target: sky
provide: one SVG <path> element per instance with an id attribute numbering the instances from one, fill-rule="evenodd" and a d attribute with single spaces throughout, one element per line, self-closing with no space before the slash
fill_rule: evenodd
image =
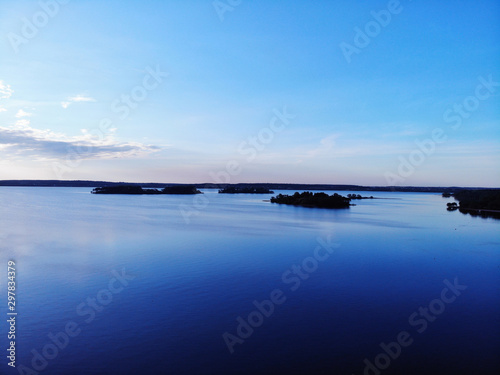
<path id="1" fill-rule="evenodd" d="M 181 183 L 259 182 L 435 186 L 500 186 L 500 5 L 499 1 L 394 1 L 188 0 L 126 1 L 70 0 L 0 1 L 0 179 L 46 179 Z"/>

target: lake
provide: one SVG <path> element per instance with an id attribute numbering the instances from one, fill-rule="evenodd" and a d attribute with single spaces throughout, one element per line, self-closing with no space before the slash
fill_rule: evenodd
<path id="1" fill-rule="evenodd" d="M 159 196 L 92 195 L 89 188 L 1 187 L 0 192 L 0 277 L 2 326 L 0 340 L 4 354 L 0 364 L 1 374 L 281 374 L 497 374 L 500 368 L 500 221 L 445 211 L 448 200 L 436 193 L 358 192 L 383 199 L 356 200 L 350 209 L 331 210 L 278 205 L 263 201 L 272 195 L 218 194 L 216 190 L 205 190 L 203 196 Z M 16 262 L 16 370 L 7 366 L 7 261 Z"/>

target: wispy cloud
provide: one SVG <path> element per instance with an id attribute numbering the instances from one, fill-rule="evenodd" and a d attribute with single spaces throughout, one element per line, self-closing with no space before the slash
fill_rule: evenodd
<path id="1" fill-rule="evenodd" d="M 5 84 L 3 80 L 0 80 L 0 99 L 7 99 L 11 97 L 14 91 L 12 89 L 9 84 Z"/>
<path id="2" fill-rule="evenodd" d="M 72 102 L 94 102 L 96 101 L 94 98 L 81 95 L 76 95 L 78 96 L 70 97 L 68 100 Z"/>
<path id="3" fill-rule="evenodd" d="M 31 113 L 29 113 L 25 111 L 22 109 L 20 109 L 16 114 L 15 116 L 16 118 L 29 117 L 33 114 Z"/>
<path id="4" fill-rule="evenodd" d="M 336 141 L 340 136 L 340 134 L 331 134 L 321 139 L 319 145 L 313 149 L 307 151 L 305 156 L 309 158 L 327 154 L 331 152 L 334 148 L 336 143 Z"/>
<path id="5" fill-rule="evenodd" d="M 81 95 L 77 95 L 72 97 L 66 98 L 68 99 L 62 102 L 61 101 L 61 106 L 65 109 L 69 107 L 72 103 L 83 102 L 93 102 L 97 101 L 93 98 L 88 96 Z"/>
<path id="6" fill-rule="evenodd" d="M 7 127 L 0 127 L 0 149 L 3 154 L 2 158 L 16 158 L 22 155 L 27 156 L 34 160 L 50 160 L 64 159 L 71 153 L 75 154 L 82 159 L 99 159 L 122 158 L 134 157 L 152 153 L 160 150 L 160 146 L 148 145 L 136 142 L 118 142 L 114 137 L 112 133 L 104 137 L 93 136 L 86 131 L 82 131 L 82 135 L 76 136 L 69 136 L 49 130 L 42 130 L 30 127 L 28 119 L 21 119 L 17 121 L 15 126 Z"/>
<path id="7" fill-rule="evenodd" d="M 13 92 L 12 88 L 7 84 L 5 84 L 3 80 L 0 80 L 0 99 L 8 99 L 12 96 Z M 7 109 L 0 105 L 0 113 L 3 112 L 7 111 Z"/>
<path id="8" fill-rule="evenodd" d="M 30 120 L 26 119 L 18 119 L 15 124 L 15 128 L 19 129 L 20 128 L 24 128 L 29 127 L 30 123 Z M 1 139 L 0 141 L 1 143 Z"/>

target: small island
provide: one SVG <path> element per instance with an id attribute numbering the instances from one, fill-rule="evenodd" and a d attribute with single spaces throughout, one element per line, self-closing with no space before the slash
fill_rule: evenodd
<path id="1" fill-rule="evenodd" d="M 301 193 L 297 192 L 292 195 L 287 195 L 279 194 L 275 197 L 270 198 L 271 203 L 275 203 L 289 205 L 317 208 L 350 208 L 350 198 L 345 197 L 335 193 L 332 196 L 322 192 L 317 193 L 307 192 Z"/>
<path id="2" fill-rule="evenodd" d="M 222 189 L 219 189 L 218 193 L 221 194 L 274 194 L 274 191 L 270 190 L 269 188 L 263 187 L 242 187 L 232 186 L 228 186 Z"/>
<path id="3" fill-rule="evenodd" d="M 140 195 L 148 195 L 171 194 L 201 194 L 202 192 L 196 189 L 196 187 L 192 185 L 182 185 L 165 187 L 165 188 L 161 190 L 155 189 L 145 189 L 140 186 L 132 185 L 119 185 L 115 186 L 101 187 L 95 188 L 90 192 L 93 194 L 117 194 Z"/>
<path id="4" fill-rule="evenodd" d="M 459 208 L 456 202 L 451 202 L 453 203 L 447 203 L 447 210 L 450 211 L 454 211 L 458 209 Z"/>
<path id="5" fill-rule="evenodd" d="M 364 197 L 358 194 L 359 195 L 353 194 L 348 194 L 347 197 L 352 200 L 370 199 L 374 199 L 374 197 L 372 196 L 368 197 Z"/>
<path id="6" fill-rule="evenodd" d="M 166 187 L 160 192 L 163 194 L 202 194 L 202 192 L 197 189 L 194 185 L 177 185 L 179 186 L 174 186 Z"/>

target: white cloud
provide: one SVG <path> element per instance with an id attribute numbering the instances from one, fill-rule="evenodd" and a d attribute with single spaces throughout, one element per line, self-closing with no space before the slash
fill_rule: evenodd
<path id="1" fill-rule="evenodd" d="M 315 157 L 321 155 L 328 154 L 335 147 L 336 141 L 340 136 L 340 134 L 332 134 L 320 140 L 320 144 L 315 148 L 311 150 L 310 150 L 306 153 L 306 157 Z"/>
<path id="2" fill-rule="evenodd" d="M 82 131 L 82 135 L 76 136 L 70 136 L 60 133 L 56 133 L 50 130 L 42 130 L 30 127 L 30 123 L 28 119 L 21 119 L 16 121 L 16 125 L 9 127 L 0 127 L 0 148 L 3 154 L 2 158 L 16 158 L 22 155 L 29 156 L 31 160 L 49 160 L 65 159 L 69 156 L 73 158 L 86 159 L 101 159 L 134 157 L 158 151 L 162 148 L 157 146 L 144 144 L 136 142 L 118 142 L 114 137 L 112 131 L 108 134 L 97 134 L 93 135 L 92 132 Z"/>
<path id="3" fill-rule="evenodd" d="M 320 140 L 318 145 L 312 148 L 306 147 L 302 147 L 295 152 L 296 156 L 299 157 L 300 163 L 305 159 L 315 158 L 320 157 L 330 156 L 336 151 L 337 147 L 337 141 L 341 136 L 341 134 L 330 134 Z"/>
<path id="4" fill-rule="evenodd" d="M 94 98 L 88 97 L 81 95 L 76 95 L 78 96 L 71 97 L 67 100 L 74 102 L 95 102 L 96 100 Z"/>
<path id="5" fill-rule="evenodd" d="M 8 110 L 2 107 L 0 107 L 0 112 L 4 112 Z"/>
<path id="6" fill-rule="evenodd" d="M 29 127 L 30 123 L 30 120 L 26 119 L 21 119 L 16 121 L 15 126 L 17 128 L 25 128 Z M 1 143 L 1 139 L 0 141 Z"/>
<path id="7" fill-rule="evenodd" d="M 7 99 L 11 97 L 13 93 L 13 91 L 10 86 L 11 85 L 5 84 L 3 80 L 0 80 L 0 99 Z"/>
<path id="8" fill-rule="evenodd" d="M 17 118 L 28 117 L 29 117 L 33 114 L 31 113 L 29 113 L 21 109 L 16 113 L 15 117 Z"/>
<path id="9" fill-rule="evenodd" d="M 77 96 L 69 97 L 66 101 L 62 101 L 61 104 L 62 108 L 66 109 L 67 108 L 73 103 L 78 102 L 96 102 L 96 100 L 94 98 L 82 95 L 75 95 Z"/>

